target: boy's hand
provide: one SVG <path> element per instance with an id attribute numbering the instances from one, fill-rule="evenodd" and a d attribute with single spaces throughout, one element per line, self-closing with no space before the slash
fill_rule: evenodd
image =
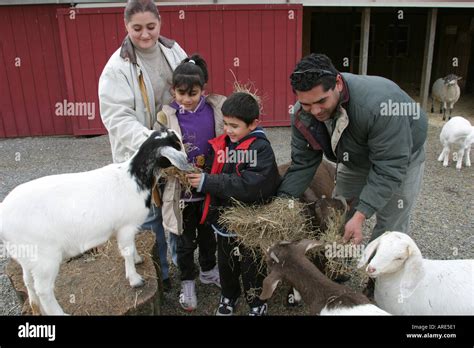
<path id="1" fill-rule="evenodd" d="M 202 173 L 195 173 L 191 174 L 187 174 L 186 176 L 192 187 L 197 188 L 198 188 L 199 184 L 200 184 L 201 180 Z"/>

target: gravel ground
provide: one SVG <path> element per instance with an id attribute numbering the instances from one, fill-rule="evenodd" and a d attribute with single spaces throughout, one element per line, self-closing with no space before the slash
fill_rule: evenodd
<path id="1" fill-rule="evenodd" d="M 474 166 L 457 171 L 452 163 L 446 168 L 436 161 L 441 149 L 439 134 L 442 124 L 437 116 L 433 116 L 430 120 L 429 136 L 427 146 L 427 158 L 423 186 L 416 208 L 413 213 L 411 225 L 413 236 L 425 257 L 443 259 L 466 258 L 474 258 Z M 111 162 L 111 154 L 107 136 L 87 138 L 53 137 L 10 139 L 0 139 L 0 202 L 16 186 L 27 181 L 47 175 L 70 172 L 78 172 L 98 168 Z M 20 309 L 17 297 L 7 277 L 3 275 L 5 260 L 0 256 L 0 315 L 18 315 Z M 269 128 L 267 132 L 280 164 L 290 160 L 290 128 Z M 212 315 L 217 305 L 220 290 L 214 286 L 202 285 L 197 280 L 197 288 L 199 307 L 192 315 Z M 307 315 L 307 308 L 287 308 L 282 304 L 289 286 L 285 285 L 279 287 L 269 303 L 269 314 L 278 315 Z M 179 280 L 176 268 L 172 265 L 171 272 L 173 286 L 171 291 L 165 294 L 163 314 L 170 315 L 187 315 L 180 308 L 177 300 L 179 289 Z M 366 234 L 374 223 L 374 218 L 367 222 L 365 230 Z M 237 313 L 246 314 L 247 310 L 246 305 L 241 305 Z M 353 279 L 348 285 L 361 288 L 356 279 Z M 474 117 L 469 118 L 474 125 Z"/>

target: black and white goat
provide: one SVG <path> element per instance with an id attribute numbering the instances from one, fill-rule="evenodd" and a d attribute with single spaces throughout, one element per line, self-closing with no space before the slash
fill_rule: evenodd
<path id="1" fill-rule="evenodd" d="M 297 242 L 280 242 L 269 249 L 266 254 L 266 261 L 268 269 L 268 274 L 263 283 L 263 288 L 260 298 L 263 300 L 269 299 L 272 295 L 278 284 L 282 280 L 286 281 L 298 290 L 306 304 L 310 305 L 310 313 L 316 315 L 390 315 L 371 303 L 369 299 L 362 294 L 354 291 L 346 286 L 335 283 L 325 276 L 305 255 L 306 251 L 314 247 L 321 246 L 323 242 L 317 241 L 304 240 Z"/>
<path id="2" fill-rule="evenodd" d="M 56 175 L 43 177 L 20 185 L 13 190 L 0 205 L 0 237 L 11 257 L 22 266 L 24 280 L 33 312 L 49 315 L 58 315 L 65 314 L 54 296 L 54 284 L 62 261 L 80 254 L 109 240 L 112 236 L 116 236 L 120 252 L 125 260 L 126 277 L 132 287 L 143 286 L 143 278 L 136 272 L 135 264 L 142 262 L 142 258 L 138 255 L 135 244 L 135 236 L 141 224 L 145 221 L 151 205 L 154 176 L 157 169 L 173 165 L 182 170 L 189 170 L 186 154 L 181 151 L 182 143 L 178 136 L 173 131 L 163 128 L 152 133 L 135 154 L 126 162 L 110 165 L 87 172 Z M 16 253 L 12 250 L 30 250 L 30 253 Z"/>

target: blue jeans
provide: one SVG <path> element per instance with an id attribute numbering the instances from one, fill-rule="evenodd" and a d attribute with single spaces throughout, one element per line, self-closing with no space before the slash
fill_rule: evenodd
<path id="1" fill-rule="evenodd" d="M 156 242 L 160 259 L 160 263 L 162 275 L 163 280 L 169 278 L 169 268 L 167 256 L 167 243 L 163 226 L 162 225 L 162 218 L 161 209 L 155 208 L 151 208 L 149 214 L 144 223 L 141 227 L 142 230 L 151 230 L 155 233 L 156 237 Z M 172 238 L 174 234 L 170 233 L 170 249 L 173 261 L 175 264 L 176 254 L 176 238 Z"/>

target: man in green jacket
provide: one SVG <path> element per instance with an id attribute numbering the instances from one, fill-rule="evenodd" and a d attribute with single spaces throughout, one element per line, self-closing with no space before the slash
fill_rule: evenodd
<path id="1" fill-rule="evenodd" d="M 344 240 L 359 244 L 362 240 L 362 224 L 375 213 L 378 221 L 372 233 L 371 241 L 389 229 L 409 233 L 410 214 L 421 188 L 425 157 L 424 145 L 427 134 L 427 116 L 420 106 L 393 82 L 381 77 L 340 73 L 334 67 L 330 59 L 322 54 L 310 54 L 299 62 L 290 77 L 292 87 L 298 100 L 291 115 L 292 132 L 291 145 L 292 162 L 279 189 L 279 195 L 300 197 L 309 185 L 324 156 L 337 164 L 336 186 L 334 194 L 354 201 L 345 228 Z"/>

